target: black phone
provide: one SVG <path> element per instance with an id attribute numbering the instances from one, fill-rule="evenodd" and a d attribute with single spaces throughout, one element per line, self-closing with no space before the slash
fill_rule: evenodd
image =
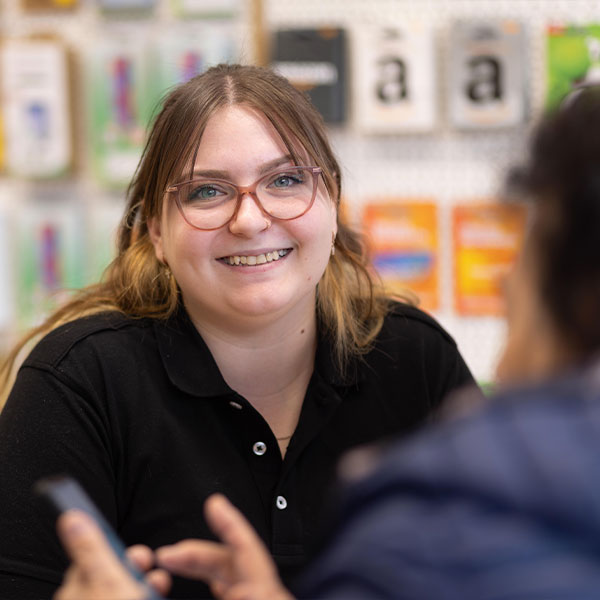
<path id="1" fill-rule="evenodd" d="M 105 536 L 109 544 L 127 571 L 146 588 L 146 600 L 158 600 L 162 598 L 145 580 L 144 573 L 133 564 L 127 556 L 125 545 L 78 482 L 73 478 L 66 476 L 57 476 L 40 479 L 34 486 L 34 492 L 47 499 L 56 510 L 60 513 L 73 509 L 84 511 L 95 520 Z"/>

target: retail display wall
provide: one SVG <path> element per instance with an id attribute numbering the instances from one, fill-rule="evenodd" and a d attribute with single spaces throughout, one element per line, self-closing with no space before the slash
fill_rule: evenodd
<path id="1" fill-rule="evenodd" d="M 0 187 L 0 353 L 28 326 L 39 321 L 60 298 L 64 287 L 78 287 L 98 278 L 114 252 L 113 233 L 123 208 L 124 185 L 133 170 L 153 108 L 167 88 L 218 61 L 269 61 L 312 95 L 328 121 L 333 143 L 343 168 L 345 209 L 354 223 L 370 235 L 375 265 L 391 290 L 412 289 L 455 338 L 478 380 L 490 382 L 505 330 L 499 282 L 513 258 L 525 228 L 524 211 L 496 204 L 505 169 L 523 158 L 525 138 L 537 114 L 584 78 L 598 76 L 600 8 L 596 2 L 573 0 L 369 0 L 238 0 L 158 0 L 119 2 L 83 0 L 4 0 L 0 14 L 0 118 L 3 124 Z M 256 32 L 261 7 L 264 37 Z"/>
<path id="2" fill-rule="evenodd" d="M 348 101 L 346 122 L 331 125 L 332 138 L 345 176 L 345 198 L 354 222 L 367 227 L 374 211 L 370 205 L 389 202 L 421 210 L 398 220 L 396 243 L 401 261 L 412 253 L 401 251 L 408 246 L 418 258 L 423 247 L 436 258 L 438 285 L 436 307 L 432 312 L 453 335 L 479 381 L 491 381 L 505 334 L 505 321 L 495 301 L 501 293 L 501 278 L 523 234 L 521 217 L 479 207 L 496 199 L 503 184 L 505 171 L 525 157 L 527 137 L 537 116 L 570 88 L 555 79 L 583 80 L 585 76 L 600 78 L 596 46 L 599 35 L 600 4 L 588 0 L 309 0 L 299 3 L 289 0 L 271 0 L 265 3 L 265 26 L 269 30 L 331 26 L 347 31 Z M 519 26 L 521 33 L 516 54 L 501 43 L 492 49 L 503 57 L 505 70 L 520 71 L 520 79 L 506 82 L 503 107 L 508 106 L 514 119 L 498 126 L 483 121 L 485 115 L 475 115 L 470 128 L 456 104 L 456 88 L 466 83 L 460 80 L 460 51 L 474 50 L 475 41 L 463 42 L 467 25 Z M 390 121 L 376 127 L 364 119 L 365 89 L 375 69 L 376 58 L 371 57 L 371 73 L 365 70 L 368 53 L 388 57 L 391 50 L 385 41 L 374 42 L 368 31 L 401 30 L 405 45 L 398 51 L 410 56 L 415 74 L 426 80 L 414 82 L 430 92 L 423 103 L 431 102 L 432 126 L 414 132 L 402 129 L 402 114 L 390 115 Z M 421 238 L 412 244 L 398 241 L 409 223 L 409 235 L 436 228 L 433 241 Z M 478 252 L 482 253 L 473 268 L 488 267 L 480 282 L 473 271 L 466 275 L 460 268 Z M 431 289 L 426 269 L 413 282 L 424 302 Z M 461 231 L 488 235 L 477 248 L 469 248 L 468 235 L 460 236 Z M 410 34 L 431 36 L 430 63 L 426 61 L 426 46 L 412 40 Z M 513 109 L 514 93 L 522 100 L 522 115 Z M 435 217 L 427 216 L 427 203 L 435 206 Z M 382 244 L 383 229 L 374 240 L 375 249 Z M 488 280 L 496 267 L 498 271 L 493 287 Z M 482 227 L 467 227 L 469 222 Z"/>

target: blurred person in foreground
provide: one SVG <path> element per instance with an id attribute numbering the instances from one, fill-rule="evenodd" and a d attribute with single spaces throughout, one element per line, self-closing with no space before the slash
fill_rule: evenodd
<path id="1" fill-rule="evenodd" d="M 600 88 L 585 90 L 556 113 L 542 120 L 533 139 L 529 162 L 512 183 L 519 186 L 519 195 L 534 202 L 527 240 L 508 284 L 509 332 L 505 351 L 497 370 L 502 386 L 491 404 L 450 419 L 397 444 L 379 457 L 355 451 L 342 463 L 341 472 L 345 481 L 344 498 L 322 551 L 294 589 L 296 597 L 348 600 L 354 598 L 459 599 L 472 598 L 593 600 L 600 596 L 600 298 Z M 282 586 L 265 548 L 237 510 L 222 496 L 212 496 L 205 505 L 207 519 L 224 544 L 190 540 L 156 551 L 155 562 L 165 570 L 207 580 L 218 597 L 229 600 L 290 599 L 292 594 Z M 59 520 L 59 531 L 74 562 L 58 598 L 63 600 L 92 598 L 97 582 L 117 590 L 129 583 L 116 561 L 103 569 L 99 561 L 112 558 L 93 524 L 82 513 L 68 513 Z M 163 593 L 168 590 L 168 577 L 163 569 L 149 575 Z M 154 561 L 148 549 L 136 548 L 138 564 L 148 567 Z"/>

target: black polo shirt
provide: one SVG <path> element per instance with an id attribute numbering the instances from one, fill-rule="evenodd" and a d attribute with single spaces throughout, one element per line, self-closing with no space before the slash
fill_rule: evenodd
<path id="1" fill-rule="evenodd" d="M 79 480 L 127 544 L 142 543 L 155 547 L 191 537 L 212 538 L 202 515 L 203 499 L 217 490 L 230 498 L 249 519 L 272 552 L 286 582 L 305 563 L 307 551 L 318 536 L 325 517 L 327 494 L 339 455 L 353 446 L 404 434 L 423 422 L 449 391 L 473 380 L 452 339 L 433 319 L 415 308 L 396 304 L 368 356 L 352 364 L 346 379 L 333 366 L 328 339 L 319 340 L 315 365 L 297 427 L 283 461 L 273 434 L 261 414 L 226 384 L 208 348 L 183 309 L 167 321 L 132 319 L 117 313 L 106 313 L 76 320 L 50 333 L 37 345 L 23 365 L 0 421 L 0 585 L 3 598 L 48 598 L 60 582 L 67 561 L 56 539 L 52 515 L 31 493 L 32 482 L 43 476 L 66 472 Z M 197 598 L 209 596 L 203 584 L 178 579 L 170 597 Z M 265 365 L 265 374 L 278 365 Z"/>

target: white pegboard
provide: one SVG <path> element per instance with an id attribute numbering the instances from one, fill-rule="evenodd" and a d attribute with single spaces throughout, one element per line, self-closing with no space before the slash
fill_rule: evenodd
<path id="1" fill-rule="evenodd" d="M 600 22 L 600 2 L 585 0 L 301 0 L 263 0 L 264 23 L 267 29 L 306 26 L 341 26 L 351 31 L 367 24 L 426 22 L 434 28 L 439 82 L 438 104 L 442 117 L 439 127 L 433 133 L 389 136 L 361 135 L 352 124 L 351 104 L 349 125 L 331 129 L 332 142 L 342 165 L 345 182 L 345 197 L 349 203 L 351 216 L 358 220 L 364 200 L 378 196 L 426 197 L 435 199 L 440 207 L 442 305 L 436 316 L 456 339 L 468 363 L 479 380 L 491 380 L 506 327 L 501 319 L 459 317 L 451 310 L 452 264 L 449 218 L 449 208 L 458 201 L 492 196 L 498 190 L 505 167 L 521 159 L 532 118 L 541 110 L 545 92 L 545 29 L 549 23 Z M 450 128 L 445 117 L 445 60 L 450 26 L 455 19 L 515 18 L 526 27 L 527 46 L 524 58 L 527 74 L 528 122 L 523 128 L 489 132 L 458 132 Z M 0 0 L 0 33 L 3 37 L 29 35 L 35 33 L 53 33 L 65 41 L 76 57 L 76 69 L 81 74 L 85 68 L 85 54 L 90 42 L 115 22 L 102 17 L 93 0 L 80 0 L 79 7 L 61 14 L 26 15 L 21 9 L 20 0 Z M 169 28 L 182 23 L 172 14 L 168 0 L 159 0 L 153 16 L 127 23 L 131 29 L 158 37 Z M 0 177 L 0 207 L 10 215 L 29 199 L 37 184 Z M 80 201 L 91 205 L 116 202 L 114 198 L 108 198 L 91 175 L 89 162 L 84 159 L 74 178 L 74 188 L 82 190 Z M 244 0 L 239 21 L 239 41 L 242 61 L 252 55 L 251 0 Z M 86 133 L 83 102 L 84 90 L 80 87 L 75 91 L 80 103 L 75 108 L 76 131 L 79 137 L 79 148 L 85 151 Z"/>
<path id="2" fill-rule="evenodd" d="M 433 27 L 437 48 L 438 106 L 442 116 L 440 125 L 431 134 L 372 136 L 360 134 L 352 125 L 352 109 L 350 105 L 350 126 L 330 130 L 333 144 L 343 169 L 345 192 L 351 215 L 359 222 L 363 202 L 374 197 L 393 197 L 432 198 L 440 208 L 440 242 L 441 308 L 435 315 L 453 336 L 477 379 L 490 382 L 505 339 L 506 323 L 500 318 L 467 318 L 456 315 L 452 308 L 452 246 L 450 236 L 450 207 L 458 202 L 494 197 L 501 185 L 505 169 L 523 158 L 530 127 L 543 106 L 545 90 L 545 31 L 550 23 L 600 22 L 600 2 L 579 0 L 304 0 L 300 3 L 294 0 L 265 0 L 265 16 L 268 29 L 323 26 L 342 27 L 349 31 L 350 61 L 352 65 L 352 30 L 372 24 L 400 25 L 410 22 L 424 22 Z M 448 38 L 451 24 L 457 19 L 510 19 L 521 22 L 526 30 L 526 51 L 524 56 L 527 86 L 528 118 L 525 126 L 505 130 L 461 132 L 451 129 L 445 117 L 445 81 Z M 350 88 L 360 82 L 350 81 Z"/>
<path id="3" fill-rule="evenodd" d="M 40 194 L 50 197 L 59 196 L 75 210 L 84 207 L 88 243 L 81 250 L 92 257 L 97 251 L 91 247 L 95 233 L 103 232 L 97 221 L 109 223 L 112 218 L 117 225 L 119 208 L 124 208 L 124 191 L 106 190 L 92 173 L 88 105 L 89 100 L 86 79 L 89 69 L 89 57 L 96 41 L 118 30 L 126 29 L 133 44 L 139 43 L 142 38 L 160 39 L 170 32 L 178 32 L 196 24 L 202 26 L 209 22 L 198 18 L 180 18 L 173 12 L 170 0 L 157 0 L 155 9 L 147 15 L 134 18 L 102 15 L 96 0 L 80 0 L 74 8 L 54 11 L 28 12 L 23 9 L 21 0 L 0 0 L 0 41 L 33 37 L 49 37 L 58 40 L 68 50 L 72 68 L 73 86 L 70 110 L 73 123 L 75 147 L 75 169 L 68 176 L 48 181 L 29 181 L 4 173 L 0 174 L 0 220 L 3 238 L 0 243 L 3 256 L 9 258 L 0 265 L 0 357 L 5 353 L 21 334 L 21 324 L 17 324 L 17 264 L 15 231 L 21 215 L 29 210 Z M 244 0 L 240 0 L 240 12 L 231 25 L 235 28 L 240 60 L 249 61 L 253 55 L 253 32 L 248 25 L 250 4 Z M 95 220 L 94 227 L 89 226 Z"/>

